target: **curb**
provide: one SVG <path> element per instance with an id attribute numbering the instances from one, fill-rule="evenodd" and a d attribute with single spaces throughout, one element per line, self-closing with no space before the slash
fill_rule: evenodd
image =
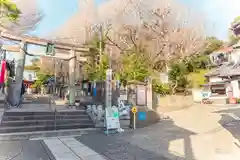
<path id="1" fill-rule="evenodd" d="M 27 132 L 9 133 L 0 134 L 0 141 L 11 141 L 28 140 L 35 140 L 47 138 L 56 137 L 76 136 L 80 136 L 84 134 L 88 134 L 89 132 L 99 130 L 96 128 L 88 128 L 84 129 L 77 129 L 61 130 L 45 131 Z"/>

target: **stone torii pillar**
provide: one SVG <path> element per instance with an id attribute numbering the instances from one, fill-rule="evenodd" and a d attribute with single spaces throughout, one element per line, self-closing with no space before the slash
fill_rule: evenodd
<path id="1" fill-rule="evenodd" d="M 19 57 L 17 61 L 16 59 L 16 77 L 15 75 L 16 81 L 17 83 L 22 84 L 23 76 L 24 69 L 26 56 L 26 53 L 25 53 L 27 49 L 27 43 L 23 42 L 20 43 L 20 48 Z"/>
<path id="2" fill-rule="evenodd" d="M 68 85 L 69 93 L 69 106 L 75 106 L 75 83 L 76 75 L 75 71 L 76 63 L 76 52 L 73 50 L 71 50 L 70 53 L 69 69 L 69 87 Z"/>
<path id="3" fill-rule="evenodd" d="M 27 49 L 27 43 L 23 42 L 20 43 L 19 58 L 16 60 L 15 65 L 15 80 L 8 78 L 9 86 L 7 90 L 7 102 L 12 106 L 18 106 L 20 105 L 21 97 L 21 93 L 23 77 L 23 73 L 25 64 L 26 53 L 25 53 Z"/>

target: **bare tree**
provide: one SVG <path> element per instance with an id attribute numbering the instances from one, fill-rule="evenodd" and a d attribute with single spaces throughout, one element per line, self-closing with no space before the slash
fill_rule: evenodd
<path id="1" fill-rule="evenodd" d="M 136 13 L 137 17 L 131 20 L 136 23 L 129 23 L 129 24 L 122 22 L 122 24 L 113 24 L 114 21 L 109 21 L 101 25 L 101 29 L 104 29 L 104 36 L 106 40 L 107 47 L 111 47 L 114 51 L 114 57 L 118 60 L 119 53 L 123 53 L 129 50 L 132 50 L 140 56 L 144 57 L 145 60 L 147 60 L 152 69 L 157 69 L 160 61 L 167 65 L 167 62 L 173 59 L 181 59 L 192 54 L 196 54 L 203 44 L 203 35 L 202 28 L 193 25 L 191 17 L 178 15 L 182 14 L 181 10 L 175 10 L 171 5 L 167 5 L 159 6 L 159 8 L 153 9 L 149 9 L 139 2 L 134 1 L 134 5 L 130 0 L 130 2 L 132 9 L 131 11 Z M 120 18 L 121 16 L 125 16 L 129 15 L 123 11 L 116 17 Z"/>
<path id="2" fill-rule="evenodd" d="M 1 23 L 1 25 L 5 27 L 10 29 L 13 33 L 21 34 L 25 33 L 29 33 L 30 31 L 34 30 L 36 26 L 40 21 L 43 17 L 43 15 L 41 11 L 40 12 L 37 6 L 37 1 L 35 0 L 17 0 L 19 1 L 14 1 L 21 12 L 17 21 L 16 22 L 12 22 L 7 19 L 3 20 Z"/>

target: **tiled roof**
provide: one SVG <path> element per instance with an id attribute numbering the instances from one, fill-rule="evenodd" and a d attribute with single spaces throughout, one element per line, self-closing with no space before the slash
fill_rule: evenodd
<path id="1" fill-rule="evenodd" d="M 233 47 L 225 47 L 227 48 L 222 48 L 213 52 L 214 53 L 228 53 L 233 51 Z"/>
<path id="2" fill-rule="evenodd" d="M 225 77 L 237 75 L 240 75 L 240 62 L 239 62 L 235 64 L 233 63 L 225 63 L 219 67 L 212 70 L 205 75 L 206 76 L 214 76 Z"/>

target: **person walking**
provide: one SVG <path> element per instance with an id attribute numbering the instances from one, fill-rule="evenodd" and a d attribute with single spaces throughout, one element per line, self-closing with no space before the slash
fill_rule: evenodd
<path id="1" fill-rule="evenodd" d="M 21 93 L 20 97 L 21 95 L 20 99 L 20 103 L 18 104 L 21 104 L 22 103 L 24 99 L 23 96 L 26 91 L 26 88 L 23 81 L 22 82 Z"/>

